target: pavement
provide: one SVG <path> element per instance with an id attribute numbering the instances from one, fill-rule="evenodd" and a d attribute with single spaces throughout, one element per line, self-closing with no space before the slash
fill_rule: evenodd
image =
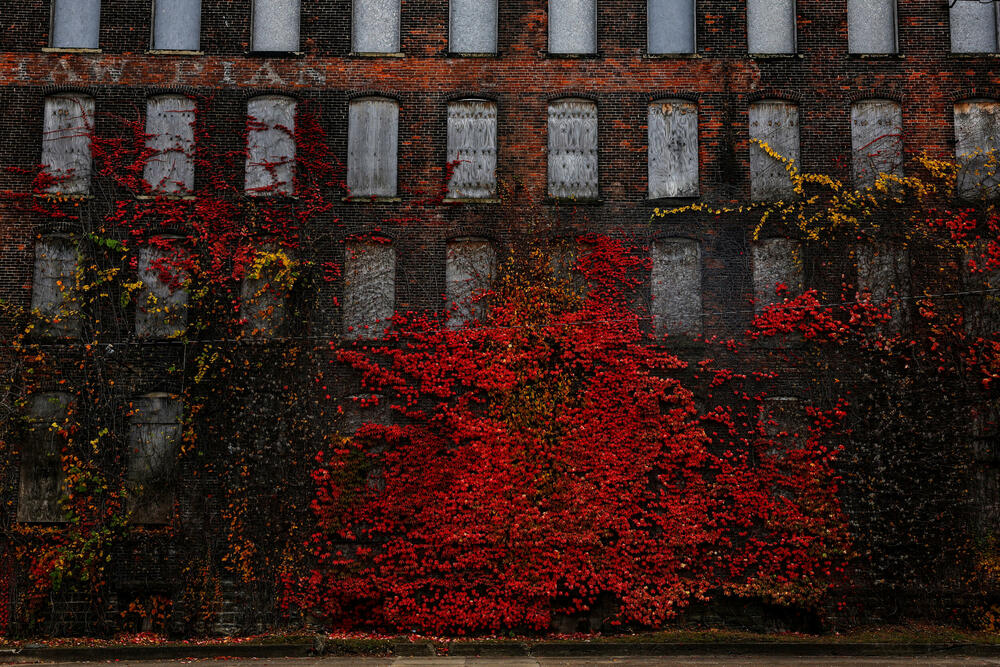
<path id="1" fill-rule="evenodd" d="M 385 658 L 345 657 L 253 659 L 237 659 L 227 660 L 218 658 L 180 659 L 164 661 L 66 662 L 20 662 L 16 664 L 63 665 L 140 665 L 144 667 L 175 667 L 182 664 L 222 663 L 227 667 L 260 667 L 264 665 L 279 667 L 551 667 L 765 667 L 773 666 L 820 667 L 891 667 L 914 666 L 937 667 L 973 667 L 1000 666 L 1000 658 L 964 657 L 908 657 L 874 658 L 859 657 L 733 656 L 718 657 L 706 656 L 673 656 L 669 657 L 574 657 L 548 658 L 518 657 L 407 657 Z"/>

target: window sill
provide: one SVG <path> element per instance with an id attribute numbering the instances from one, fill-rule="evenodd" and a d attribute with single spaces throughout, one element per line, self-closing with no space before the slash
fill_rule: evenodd
<path id="1" fill-rule="evenodd" d="M 381 57 L 390 58 L 404 58 L 405 54 L 401 52 L 352 52 L 348 54 L 350 57 L 363 58 L 377 58 Z"/>
<path id="2" fill-rule="evenodd" d="M 40 51 L 47 53 L 68 53 L 91 54 L 95 54 L 102 53 L 102 48 L 63 47 L 43 47 Z"/>
<path id="3" fill-rule="evenodd" d="M 189 56 L 201 56 L 205 55 L 205 52 L 200 50 L 180 50 L 158 49 L 148 49 L 145 53 L 149 55 L 166 55 Z"/>
<path id="4" fill-rule="evenodd" d="M 258 51 L 252 50 L 246 53 L 246 57 L 257 58 L 305 58 L 305 52 L 301 51 Z"/>
<path id="5" fill-rule="evenodd" d="M 481 59 L 498 58 L 502 56 L 499 52 L 456 52 L 449 51 L 444 54 L 449 58 L 464 58 Z"/>
<path id="6" fill-rule="evenodd" d="M 605 200 L 598 198 L 570 198 L 554 197 L 550 195 L 544 201 L 544 203 L 552 205 L 558 205 L 562 204 L 567 205 L 602 205 Z"/>
<path id="7" fill-rule="evenodd" d="M 750 53 L 747 57 L 757 60 L 776 60 L 803 59 L 805 55 L 798 53 L 777 53 L 773 54 L 761 53 Z"/>
<path id="8" fill-rule="evenodd" d="M 848 56 L 850 59 L 865 60 L 904 60 L 907 56 L 897 53 L 849 53 Z"/>
<path id="9" fill-rule="evenodd" d="M 34 197 L 42 199 L 58 199 L 81 200 L 90 200 L 94 199 L 94 195 L 88 194 L 57 193 L 35 193 Z"/>
<path id="10" fill-rule="evenodd" d="M 401 202 L 402 198 L 398 196 L 362 196 L 349 196 L 341 198 L 343 202 L 352 203 L 392 203 Z"/>
<path id="11" fill-rule="evenodd" d="M 676 205 L 684 205 L 695 202 L 701 197 L 700 193 L 692 195 L 681 195 L 669 197 L 668 196 L 658 197 L 647 197 L 644 201 L 645 205 L 650 206 L 658 207 Z"/>
<path id="12" fill-rule="evenodd" d="M 600 59 L 604 56 L 599 52 L 577 53 L 567 53 L 546 51 L 541 54 L 543 58 L 550 59 L 582 60 L 595 59 Z"/>
<path id="13" fill-rule="evenodd" d="M 444 204 L 497 204 L 502 203 L 500 199 L 494 197 L 488 198 L 463 198 L 459 197 L 455 198 L 449 198 L 447 197 L 442 200 Z"/>
<path id="14" fill-rule="evenodd" d="M 196 200 L 197 196 L 192 194 L 186 195 L 179 195 L 162 193 L 162 194 L 135 195 L 135 199 L 139 201 L 161 200 L 176 201 L 189 201 Z"/>
<path id="15" fill-rule="evenodd" d="M 678 52 L 676 53 L 653 53 L 643 52 L 641 57 L 644 59 L 653 60 L 685 59 L 700 59 L 703 57 L 697 53 Z"/>
<path id="16" fill-rule="evenodd" d="M 950 52 L 948 56 L 955 58 L 962 59 L 985 58 L 1000 58 L 1000 53 L 994 52 Z"/>

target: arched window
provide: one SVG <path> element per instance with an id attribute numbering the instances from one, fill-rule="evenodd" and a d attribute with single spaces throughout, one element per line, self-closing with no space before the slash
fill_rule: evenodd
<path id="1" fill-rule="evenodd" d="M 153 28 L 152 49 L 168 51 L 196 51 L 200 50 L 201 0 L 153 0 Z"/>
<path id="2" fill-rule="evenodd" d="M 548 7 L 549 52 L 555 54 L 584 54 L 597 53 L 597 7 L 596 0 L 549 0 Z"/>
<path id="3" fill-rule="evenodd" d="M 351 102 L 349 111 L 347 184 L 352 197 L 395 197 L 397 189 L 397 147 L 399 107 L 394 100 L 382 98 L 361 98 Z"/>
<path id="4" fill-rule="evenodd" d="M 1000 4 L 994 1 L 984 2 L 977 0 L 957 0 L 949 3 L 951 44 L 951 51 L 957 53 L 997 53 L 1000 48 Z"/>
<path id="5" fill-rule="evenodd" d="M 42 318 L 38 331 L 44 335 L 59 338 L 77 338 L 80 334 L 80 325 L 78 307 L 75 294 L 76 274 L 78 263 L 78 249 L 75 239 L 63 236 L 50 236 L 39 239 L 35 247 L 34 277 L 32 285 L 31 306 Z"/>
<path id="6" fill-rule="evenodd" d="M 782 238 L 774 238 L 757 241 L 752 247 L 753 277 L 755 309 L 758 313 L 769 305 L 779 304 L 787 299 L 801 294 L 804 287 L 802 254 L 800 242 L 792 239 Z"/>
<path id="7" fill-rule="evenodd" d="M 53 181 L 45 188 L 48 193 L 83 195 L 89 192 L 92 166 L 91 145 L 94 123 L 94 100 L 87 96 L 70 93 L 47 96 L 45 103 L 41 161 Z"/>
<path id="8" fill-rule="evenodd" d="M 253 0 L 251 50 L 255 52 L 298 52 L 300 48 L 300 0 Z"/>
<path id="9" fill-rule="evenodd" d="M 400 0 L 353 0 L 352 43 L 352 51 L 356 53 L 398 53 L 400 49 L 400 39 L 401 13 Z"/>
<path id="10" fill-rule="evenodd" d="M 447 161 L 453 168 L 448 190 L 448 197 L 454 199 L 490 198 L 496 195 L 497 129 L 497 109 L 494 103 L 483 100 L 463 100 L 448 104 L 447 147 Z"/>
<path id="11" fill-rule="evenodd" d="M 497 0 L 450 0 L 449 43 L 449 52 L 468 54 L 488 54 L 497 52 L 497 37 L 498 15 Z"/>
<path id="12" fill-rule="evenodd" d="M 750 150 L 751 194 L 753 200 L 782 199 L 794 195 L 794 184 L 790 177 L 789 168 L 791 164 L 797 165 L 799 161 L 799 119 L 797 105 L 779 100 L 768 100 L 753 103 L 749 109 L 750 137 L 751 141 Z"/>
<path id="13" fill-rule="evenodd" d="M 132 403 L 129 419 L 129 448 L 126 463 L 126 490 L 131 522 L 135 524 L 160 524 L 169 522 L 173 514 L 174 490 L 174 469 L 182 432 L 183 404 L 177 397 L 162 393 L 154 393 L 135 399 Z"/>
<path id="14" fill-rule="evenodd" d="M 647 0 L 647 52 L 653 54 L 696 53 L 696 0 Z"/>
<path id="15" fill-rule="evenodd" d="M 446 306 L 449 310 L 447 324 L 448 328 L 458 328 L 470 320 L 482 318 L 485 312 L 485 303 L 481 298 L 489 288 L 496 268 L 496 253 L 491 242 L 481 238 L 462 238 L 449 241 L 447 245 L 446 270 Z"/>
<path id="16" fill-rule="evenodd" d="M 665 335 L 697 335 L 702 333 L 702 269 L 700 245 L 696 240 L 675 238 L 655 242 L 652 247 L 651 310 L 654 331 L 659 338 Z"/>
<path id="17" fill-rule="evenodd" d="M 796 52 L 796 0 L 747 0 L 747 9 L 748 50 L 750 54 L 787 54 Z"/>
<path id="18" fill-rule="evenodd" d="M 994 195 L 1000 185 L 1000 121 L 1000 101 L 985 99 L 975 99 L 957 103 L 954 108 L 954 115 L 956 146 L 956 155 L 959 165 L 959 172 L 956 181 L 956 190 L 959 195 L 965 197 L 975 197 L 983 194 Z"/>
<path id="19" fill-rule="evenodd" d="M 343 320 L 346 339 L 374 339 L 383 337 L 390 326 L 395 307 L 395 274 L 396 252 L 390 243 L 375 240 L 367 241 L 348 241 L 345 245 Z"/>
<path id="20" fill-rule="evenodd" d="M 50 39 L 50 46 L 54 48 L 60 48 L 99 49 L 99 36 L 101 4 L 100 0 L 52 0 Z"/>
<path id="21" fill-rule="evenodd" d="M 295 117 L 297 105 L 295 99 L 274 95 L 268 95 L 249 99 L 247 109 L 248 123 L 245 190 L 248 194 L 255 195 L 292 194 L 294 189 L 294 178 L 296 151 L 295 136 Z"/>
<path id="22" fill-rule="evenodd" d="M 659 100 L 650 105 L 648 111 L 648 186 L 650 198 L 669 197 L 693 197 L 699 194 L 698 117 L 697 104 L 684 100 Z"/>
<path id="23" fill-rule="evenodd" d="M 597 105 L 589 100 L 569 98 L 550 102 L 548 109 L 548 185 L 549 195 L 556 198 L 579 199 L 596 199 L 598 195 L 598 138 Z"/>
<path id="24" fill-rule="evenodd" d="M 67 392 L 42 392 L 30 395 L 27 404 L 26 424 L 20 458 L 20 474 L 17 513 L 17 521 L 51 523 L 67 520 L 59 504 L 62 493 L 64 476 L 61 461 L 61 452 L 64 439 L 60 432 L 69 413 L 71 398 Z"/>
<path id="25" fill-rule="evenodd" d="M 892 54 L 897 52 L 896 0 L 848 0 L 847 8 L 848 20 L 848 36 L 849 52 L 855 54 Z"/>
<path id="26" fill-rule="evenodd" d="M 900 104 L 887 100 L 863 100 L 851 105 L 851 130 L 854 180 L 857 187 L 871 187 L 881 173 L 903 176 L 903 157 L 902 114 Z"/>
<path id="27" fill-rule="evenodd" d="M 155 151 L 148 159 L 144 171 L 144 178 L 154 193 L 179 194 L 190 193 L 194 188 L 194 140 L 195 104 L 190 98 L 179 95 L 164 95 L 150 98 L 147 102 L 146 129 L 147 147 Z"/>

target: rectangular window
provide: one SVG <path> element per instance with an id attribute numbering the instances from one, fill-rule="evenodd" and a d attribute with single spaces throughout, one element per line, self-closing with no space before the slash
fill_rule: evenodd
<path id="1" fill-rule="evenodd" d="M 157 50 L 200 51 L 201 4 L 201 0 L 154 0 L 153 31 L 152 49 Z"/>
<path id="2" fill-rule="evenodd" d="M 650 198 L 671 197 L 693 197 L 699 194 L 698 112 L 696 104 L 683 100 L 660 100 L 650 105 L 648 111 L 648 185 Z"/>
<path id="3" fill-rule="evenodd" d="M 696 0 L 648 0 L 647 9 L 647 52 L 653 54 L 696 53 Z"/>
<path id="4" fill-rule="evenodd" d="M 356 53 L 400 53 L 400 0 L 354 0 L 353 5 L 352 51 Z"/>
<path id="5" fill-rule="evenodd" d="M 245 190 L 248 194 L 262 196 L 278 194 L 289 195 L 293 193 L 296 149 L 294 132 L 295 128 L 296 100 L 283 96 L 269 95 L 249 99 L 247 109 L 248 123 Z"/>
<path id="6" fill-rule="evenodd" d="M 548 6 L 549 52 L 555 54 L 590 54 L 597 52 L 597 25 L 596 0 L 549 0 Z"/>
<path id="7" fill-rule="evenodd" d="M 464 100 L 448 104 L 447 149 L 447 159 L 453 170 L 449 184 L 448 197 L 453 199 L 490 198 L 496 195 L 497 125 L 496 105 L 491 102 L 480 100 Z"/>
<path id="8" fill-rule="evenodd" d="M 255 52 L 298 52 L 300 48 L 300 0 L 253 0 L 253 12 L 251 50 Z"/>
<path id="9" fill-rule="evenodd" d="M 851 108 L 853 166 L 855 185 L 860 188 L 872 186 L 880 174 L 903 175 L 902 115 L 900 104 L 886 100 L 866 100 L 854 103 Z"/>
<path id="10" fill-rule="evenodd" d="M 786 299 L 802 294 L 804 286 L 801 243 L 792 239 L 780 238 L 760 240 L 752 245 L 753 276 L 755 309 L 758 313 L 766 306 L 783 303 Z"/>
<path id="11" fill-rule="evenodd" d="M 651 288 L 652 304 L 651 313 L 656 337 L 667 335 L 697 335 L 702 333 L 702 271 L 700 247 L 697 241 L 690 239 L 667 239 L 654 244 L 652 250 L 652 281 Z"/>
<path id="12" fill-rule="evenodd" d="M 848 32 L 849 52 L 855 54 L 892 54 L 897 52 L 896 0 L 848 0 Z"/>
<path id="13" fill-rule="evenodd" d="M 186 278 L 179 257 L 157 247 L 145 246 L 140 249 L 138 260 L 138 276 L 144 287 L 137 293 L 136 316 L 136 335 L 141 338 L 172 338 L 182 335 L 186 329 L 187 319 L 187 293 L 184 285 Z"/>
<path id="14" fill-rule="evenodd" d="M 866 244 L 858 247 L 855 252 L 858 276 L 858 300 L 885 310 L 892 316 L 886 327 L 897 333 L 902 328 L 907 318 L 910 290 L 908 252 L 903 248 L 887 244 Z"/>
<path id="15" fill-rule="evenodd" d="M 396 252 L 389 242 L 367 241 L 348 241 L 345 248 L 343 319 L 345 337 L 349 339 L 375 339 L 383 337 L 390 327 L 395 307 L 395 268 Z"/>
<path id="16" fill-rule="evenodd" d="M 950 19 L 951 51 L 957 53 L 997 53 L 1000 48 L 1000 4 L 994 1 L 984 2 L 977 0 L 956 0 L 950 3 Z"/>
<path id="17" fill-rule="evenodd" d="M 783 396 L 772 396 L 761 400 L 760 415 L 761 426 L 767 442 L 760 444 L 766 447 L 766 452 L 773 456 L 781 455 L 785 450 L 801 448 L 809 434 L 809 421 L 798 398 Z"/>
<path id="18" fill-rule="evenodd" d="M 796 0 L 747 0 L 747 9 L 748 50 L 750 54 L 791 54 L 796 52 Z"/>
<path id="19" fill-rule="evenodd" d="M 173 515 L 175 462 L 181 438 L 183 409 L 181 401 L 166 394 L 151 394 L 134 400 L 130 417 L 126 479 L 126 485 L 131 522 L 137 524 L 156 524 L 169 523 Z"/>
<path id="20" fill-rule="evenodd" d="M 965 101 L 954 105 L 954 116 L 956 143 L 956 155 L 959 165 L 959 172 L 956 179 L 956 189 L 959 196 L 973 198 L 983 194 L 989 194 L 996 191 L 1000 185 L 1000 141 L 1000 101 L 982 99 Z"/>
<path id="21" fill-rule="evenodd" d="M 47 97 L 45 103 L 41 161 L 52 180 L 45 190 L 51 194 L 63 194 L 84 195 L 89 192 L 92 166 L 91 141 L 94 124 L 94 101 L 90 97 L 72 94 L 60 94 Z"/>
<path id="22" fill-rule="evenodd" d="M 35 248 L 34 275 L 32 289 L 31 308 L 41 316 L 42 320 L 37 331 L 46 336 L 61 338 L 77 338 L 80 334 L 80 325 L 78 307 L 74 293 L 76 282 L 76 272 L 78 265 L 78 253 L 76 243 L 72 239 L 63 237 L 48 237 L 39 240 Z"/>
<path id="23" fill-rule="evenodd" d="M 20 477 L 17 513 L 17 521 L 46 523 L 61 522 L 67 520 L 59 504 L 64 478 L 61 460 L 61 455 L 64 439 L 59 432 L 63 427 L 68 415 L 71 401 L 69 394 L 60 392 L 46 392 L 31 395 L 28 400 L 27 419 L 20 461 Z"/>
<path id="24" fill-rule="evenodd" d="M 550 103 L 548 110 L 548 190 L 551 197 L 573 199 L 596 199 L 598 195 L 598 138 L 597 107 L 595 103 L 581 99 L 565 99 Z"/>
<path id="25" fill-rule="evenodd" d="M 52 0 L 50 46 L 54 48 L 64 48 L 99 49 L 99 33 L 101 4 L 100 0 Z"/>
<path id="26" fill-rule="evenodd" d="M 146 131 L 148 148 L 155 152 L 149 156 L 144 169 L 144 178 L 153 193 L 172 194 L 190 193 L 194 188 L 194 138 L 195 104 L 191 99 L 180 95 L 166 95 L 150 98 L 147 102 Z"/>
<path id="27" fill-rule="evenodd" d="M 449 49 L 452 53 L 484 54 L 497 52 L 497 35 L 498 17 L 497 0 L 450 0 Z"/>
<path id="28" fill-rule="evenodd" d="M 249 336 L 272 337 L 276 334 L 284 319 L 285 308 L 291 283 L 290 268 L 286 263 L 286 257 L 283 252 L 276 252 L 274 248 L 265 247 L 257 255 L 249 267 L 241 285 L 241 315 L 245 322 L 244 330 Z"/>
<path id="29" fill-rule="evenodd" d="M 794 183 L 791 179 L 790 169 L 799 167 L 799 128 L 798 109 L 795 105 L 780 101 L 772 100 L 754 103 L 749 109 L 750 137 L 751 141 L 750 150 L 751 193 L 753 200 L 783 199 L 794 195 Z"/>
<path id="30" fill-rule="evenodd" d="M 454 329 L 459 328 L 468 321 L 482 318 L 485 313 L 485 302 L 482 298 L 490 286 L 496 265 L 496 253 L 492 245 L 488 240 L 479 238 L 465 238 L 451 240 L 447 245 L 446 270 L 446 307 L 448 311 L 447 327 Z"/>
<path id="31" fill-rule="evenodd" d="M 349 115 L 347 184 L 352 197 L 392 197 L 396 196 L 397 174 L 398 106 L 395 101 L 381 98 L 363 98 L 351 102 Z"/>

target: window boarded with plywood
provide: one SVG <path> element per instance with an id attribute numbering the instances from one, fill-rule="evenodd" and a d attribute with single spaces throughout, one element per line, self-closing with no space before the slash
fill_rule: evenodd
<path id="1" fill-rule="evenodd" d="M 91 141 L 94 124 L 94 101 L 90 97 L 73 94 L 61 94 L 47 97 L 45 102 L 41 160 L 46 172 L 53 179 L 46 189 L 48 193 L 83 195 L 89 192 L 92 166 Z"/>
<path id="2" fill-rule="evenodd" d="M 50 46 L 56 48 L 78 48 L 95 49 L 99 48 L 99 35 L 101 4 L 100 0 L 52 0 L 52 4 Z"/>
<path id="3" fill-rule="evenodd" d="M 41 392 L 30 395 L 27 402 L 27 412 L 20 457 L 20 472 L 17 514 L 17 521 L 47 523 L 66 521 L 60 505 L 64 477 L 61 460 L 61 452 L 65 439 L 60 433 L 68 416 L 71 403 L 70 395 L 63 392 Z"/>
<path id="4" fill-rule="evenodd" d="M 464 100 L 448 104 L 447 160 L 453 169 L 449 182 L 448 197 L 455 199 L 490 198 L 496 196 L 497 126 L 496 104 L 481 100 Z"/>
<path id="5" fill-rule="evenodd" d="M 667 239 L 653 243 L 652 254 L 651 296 L 653 328 L 658 338 L 667 335 L 697 335 L 702 333 L 702 269 L 700 245 L 697 241 L 690 239 Z"/>
<path id="6" fill-rule="evenodd" d="M 248 101 L 248 123 L 245 189 L 249 195 L 293 194 L 296 149 L 294 133 L 297 103 L 294 99 L 282 96 L 269 95 L 254 98 Z"/>
<path id="7" fill-rule="evenodd" d="M 858 276 L 858 299 L 887 312 L 891 318 L 885 328 L 894 332 L 900 331 L 907 321 L 909 309 L 910 283 L 909 258 L 906 249 L 891 244 L 880 243 L 862 245 L 854 250 Z"/>
<path id="8" fill-rule="evenodd" d="M 857 187 L 869 187 L 873 185 L 880 174 L 903 175 L 903 156 L 902 111 L 900 105 L 888 100 L 865 100 L 854 103 L 851 108 L 852 147 L 854 180 Z"/>
<path id="9" fill-rule="evenodd" d="M 747 24 L 748 50 L 750 54 L 788 54 L 796 52 L 796 0 L 747 0 Z"/>
<path id="10" fill-rule="evenodd" d="M 1000 48 L 1000 5 L 996 2 L 982 2 L 978 0 L 958 0 L 949 3 L 951 51 L 957 53 L 996 53 Z"/>
<path id="11" fill-rule="evenodd" d="M 169 522 L 173 514 L 174 492 L 174 469 L 182 432 L 183 405 L 179 399 L 171 395 L 158 393 L 144 396 L 133 401 L 130 417 L 128 443 L 129 448 L 126 466 L 126 486 L 131 522 L 141 524 L 160 524 Z"/>
<path id="12" fill-rule="evenodd" d="M 549 0 L 548 6 L 549 52 L 556 54 L 582 54 L 597 53 L 597 0 Z"/>
<path id="13" fill-rule="evenodd" d="M 956 143 L 956 157 L 959 163 L 959 171 L 956 181 L 956 190 L 960 196 L 972 198 L 982 195 L 995 195 L 1000 184 L 1000 101 L 985 99 L 978 99 L 957 103 L 954 108 L 954 116 Z"/>
<path id="14" fill-rule="evenodd" d="M 80 334 L 79 308 L 75 293 L 76 277 L 79 262 L 77 245 L 74 238 L 60 236 L 50 236 L 39 239 L 35 247 L 35 258 L 31 300 L 31 308 L 42 318 L 36 331 L 45 336 L 61 338 L 77 338 Z"/>
<path id="15" fill-rule="evenodd" d="M 786 299 L 802 294 L 804 286 L 801 242 L 792 239 L 778 238 L 760 240 L 752 245 L 753 278 L 755 310 L 760 313 L 766 306 L 783 303 Z"/>
<path id="16" fill-rule="evenodd" d="M 698 110 L 696 104 L 683 100 L 660 100 L 650 105 L 648 112 L 648 181 L 650 198 L 669 197 L 693 197 L 699 194 L 698 171 L 699 166 L 698 151 Z"/>
<path id="17" fill-rule="evenodd" d="M 153 31 L 152 49 L 159 50 L 199 51 L 200 47 L 201 0 L 154 0 Z"/>
<path id="18" fill-rule="evenodd" d="M 300 0 L 253 0 L 252 43 L 251 50 L 257 52 L 298 52 L 300 47 Z"/>
<path id="19" fill-rule="evenodd" d="M 284 320 L 290 282 L 289 268 L 285 266 L 283 256 L 275 253 L 273 248 L 264 247 L 261 255 L 249 268 L 241 284 L 241 314 L 244 321 L 244 330 L 246 334 L 256 337 L 272 337 L 276 335 Z"/>
<path id="20" fill-rule="evenodd" d="M 469 321 L 482 318 L 485 312 L 485 301 L 483 297 L 490 286 L 496 267 L 496 252 L 491 242 L 487 239 L 475 238 L 462 238 L 450 241 L 447 245 L 446 268 L 446 306 L 449 310 L 447 324 L 448 328 L 458 328 Z"/>
<path id="21" fill-rule="evenodd" d="M 352 101 L 350 106 L 348 136 L 348 160 L 347 183 L 351 196 L 362 197 L 392 197 L 396 195 L 397 175 L 398 104 L 393 100 L 381 98 L 363 98 Z"/>
<path id="22" fill-rule="evenodd" d="M 345 248 L 343 319 L 345 337 L 351 339 L 373 339 L 382 337 L 390 327 L 395 305 L 395 274 L 396 254 L 394 248 L 388 242 L 374 241 L 348 241 Z"/>
<path id="23" fill-rule="evenodd" d="M 750 135 L 751 141 L 750 149 L 751 195 L 754 200 L 784 199 L 794 195 L 794 185 L 788 169 L 798 166 L 799 160 L 799 118 L 797 105 L 778 100 L 767 100 L 754 103 L 749 110 Z"/>
<path id="24" fill-rule="evenodd" d="M 548 115 L 548 173 L 549 195 L 556 198 L 577 199 L 596 199 L 598 195 L 598 138 L 597 105 L 591 101 L 580 99 L 564 99 L 550 103 Z"/>
<path id="25" fill-rule="evenodd" d="M 696 49 L 696 0 L 647 0 L 647 51 L 651 54 L 695 53 Z"/>
<path id="26" fill-rule="evenodd" d="M 400 51 L 400 0 L 353 0 L 352 50 L 356 53 L 396 53 Z"/>
<path id="27" fill-rule="evenodd" d="M 497 49 L 497 35 L 498 15 L 497 0 L 450 0 L 449 49 L 452 53 L 495 53 Z"/>
<path id="28" fill-rule="evenodd" d="M 194 141 L 195 103 L 187 97 L 178 95 L 165 95 L 150 98 L 147 103 L 146 127 L 147 147 L 154 152 L 149 157 L 144 170 L 144 178 L 153 192 L 165 194 L 189 194 L 194 188 Z"/>
<path id="29" fill-rule="evenodd" d="M 136 336 L 143 338 L 172 338 L 182 335 L 186 329 L 187 321 L 187 292 L 184 286 L 187 278 L 179 264 L 177 255 L 156 247 L 146 246 L 139 250 L 138 263 L 138 274 L 143 286 L 136 295 Z"/>
<path id="30" fill-rule="evenodd" d="M 848 0 L 847 8 L 848 16 L 848 36 L 849 52 L 857 54 L 891 54 L 897 52 L 896 25 L 896 0 Z"/>

